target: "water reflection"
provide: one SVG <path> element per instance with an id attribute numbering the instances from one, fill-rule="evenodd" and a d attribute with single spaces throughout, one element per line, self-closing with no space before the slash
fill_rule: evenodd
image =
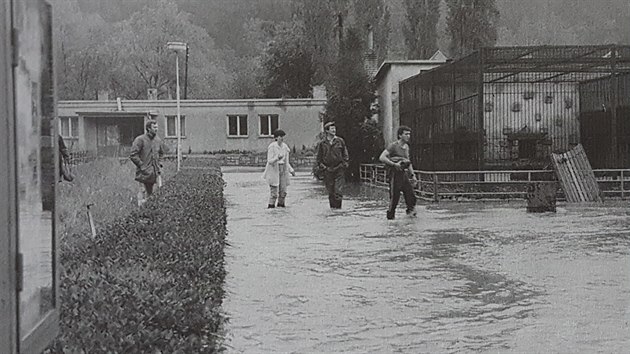
<path id="1" fill-rule="evenodd" d="M 629 343 L 627 299 L 630 282 L 624 273 L 630 266 L 627 250 L 630 243 L 626 211 L 620 206 L 579 208 L 560 207 L 557 214 L 534 215 L 526 213 L 524 204 L 420 204 L 417 218 L 402 216 L 392 221 L 385 220 L 386 200 L 368 196 L 360 187 L 349 188 L 342 211 L 329 211 L 324 187 L 307 177 L 295 179 L 289 189 L 288 209 L 265 210 L 266 185 L 256 182 L 255 174 L 225 174 L 230 247 L 226 252 L 228 275 L 226 282 L 231 295 L 225 299 L 225 310 L 231 318 L 227 329 L 229 352 L 375 352 L 545 352 L 622 351 Z"/>

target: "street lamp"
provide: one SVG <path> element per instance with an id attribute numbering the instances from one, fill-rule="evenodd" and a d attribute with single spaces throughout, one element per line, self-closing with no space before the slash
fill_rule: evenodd
<path id="1" fill-rule="evenodd" d="M 177 146 L 177 171 L 180 172 L 181 160 L 181 133 L 180 102 L 180 96 L 179 73 L 179 57 L 178 52 L 187 51 L 188 47 L 186 43 L 182 42 L 167 42 L 167 48 L 176 52 L 176 97 L 177 113 L 176 124 Z"/>

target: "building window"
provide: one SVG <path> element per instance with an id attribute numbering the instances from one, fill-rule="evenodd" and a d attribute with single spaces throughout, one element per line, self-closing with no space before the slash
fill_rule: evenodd
<path id="1" fill-rule="evenodd" d="M 228 115 L 228 136 L 233 137 L 248 137 L 247 120 L 247 115 Z"/>
<path id="2" fill-rule="evenodd" d="M 166 121 L 167 125 L 166 130 L 166 137 L 172 137 L 177 138 L 176 129 L 177 116 L 173 116 L 166 116 Z M 186 135 L 186 123 L 185 116 L 181 115 L 180 116 L 180 132 L 181 137 L 185 137 Z"/>
<path id="3" fill-rule="evenodd" d="M 67 138 L 78 138 L 78 117 L 59 117 L 59 130 L 62 137 Z"/>
<path id="4" fill-rule="evenodd" d="M 278 129 L 278 115 L 269 114 L 267 115 L 260 115 L 259 118 L 260 119 L 259 126 L 260 127 L 259 134 L 261 136 L 272 136 L 274 131 Z"/>

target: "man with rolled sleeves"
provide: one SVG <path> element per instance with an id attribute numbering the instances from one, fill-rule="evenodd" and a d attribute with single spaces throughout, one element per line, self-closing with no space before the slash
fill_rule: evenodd
<path id="1" fill-rule="evenodd" d="M 397 133 L 398 139 L 389 145 L 381 154 L 379 160 L 389 167 L 389 178 L 390 202 L 386 217 L 390 220 L 395 218 L 395 211 L 400 199 L 400 193 L 403 193 L 407 208 L 406 211 L 408 215 L 415 216 L 416 214 L 415 208 L 416 202 L 414 187 L 417 181 L 410 159 L 408 143 L 411 137 L 411 129 L 404 125 L 399 127 Z"/>

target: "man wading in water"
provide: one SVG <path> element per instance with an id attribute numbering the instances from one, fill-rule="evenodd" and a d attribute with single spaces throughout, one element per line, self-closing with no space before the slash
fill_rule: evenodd
<path id="1" fill-rule="evenodd" d="M 400 126 L 397 132 L 398 140 L 390 144 L 381 154 L 379 160 L 389 167 L 389 172 L 390 180 L 389 184 L 390 194 L 390 203 L 386 218 L 390 220 L 395 218 L 395 213 L 400 197 L 401 190 L 403 193 L 407 208 L 406 213 L 412 216 L 416 215 L 415 207 L 416 199 L 413 186 L 418 183 L 410 160 L 408 143 L 411 137 L 411 129 L 406 126 Z"/>
<path id="2" fill-rule="evenodd" d="M 336 135 L 336 128 L 334 122 L 329 122 L 324 125 L 324 129 L 326 136 L 318 145 L 317 162 L 319 168 L 323 171 L 325 184 L 328 191 L 330 208 L 335 209 L 340 209 L 342 205 L 344 178 L 344 172 L 348 165 L 349 158 L 347 148 L 344 140 Z"/>
<path id="3" fill-rule="evenodd" d="M 267 158 L 267 162 L 263 177 L 268 183 L 270 187 L 270 196 L 268 204 L 268 208 L 275 208 L 277 203 L 277 207 L 285 207 L 285 200 L 287 193 L 287 187 L 290 183 L 289 175 L 295 176 L 295 172 L 289 162 L 290 149 L 286 143 L 284 143 L 285 132 L 280 129 L 276 129 L 273 134 L 275 141 L 268 146 Z"/>

